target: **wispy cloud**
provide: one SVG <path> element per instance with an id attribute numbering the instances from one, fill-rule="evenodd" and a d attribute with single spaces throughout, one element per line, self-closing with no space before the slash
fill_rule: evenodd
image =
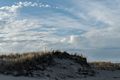
<path id="1" fill-rule="evenodd" d="M 5 5 L 0 7 L 0 49 L 2 52 L 7 51 L 25 51 L 42 49 L 43 45 L 49 48 L 60 49 L 64 50 L 65 49 L 71 50 L 75 49 L 79 50 L 84 49 L 94 49 L 98 50 L 99 49 L 101 50 L 107 48 L 120 48 L 120 43 L 119 45 L 120 37 L 119 23 L 120 17 L 120 9 L 119 11 L 120 5 L 120 1 L 118 0 L 113 0 L 115 1 L 109 0 L 80 0 L 73 1 L 75 0 L 68 1 L 70 0 L 58 1 L 54 1 L 52 2 L 48 0 L 45 1 L 47 2 L 41 1 L 35 2 L 32 1 L 18 2 L 11 5 Z M 25 8 L 26 12 L 23 12 Z M 63 2 L 67 2 L 66 4 Z"/>
<path id="2" fill-rule="evenodd" d="M 45 42 L 43 38 L 43 41 L 42 38 L 47 36 L 51 34 L 48 32 L 42 32 L 30 31 L 26 31 L 28 30 L 36 28 L 40 28 L 42 26 L 40 20 L 36 19 L 25 18 L 23 19 L 18 19 L 19 16 L 17 15 L 19 14 L 18 10 L 23 7 L 29 7 L 27 6 L 36 7 L 34 6 L 43 7 L 50 7 L 49 5 L 45 5 L 40 3 L 24 2 L 21 2 L 17 3 L 11 6 L 6 6 L 0 7 L 0 25 L 1 23 L 0 28 L 0 39 L 1 37 L 0 44 L 1 45 L 0 48 L 1 52 L 19 51 L 26 51 L 28 47 L 24 46 L 26 45 L 30 45 L 31 42 L 31 47 L 30 49 L 34 48 L 34 47 L 36 44 L 38 48 L 38 43 L 42 45 Z M 18 49 L 21 47 L 25 47 L 20 50 Z"/>

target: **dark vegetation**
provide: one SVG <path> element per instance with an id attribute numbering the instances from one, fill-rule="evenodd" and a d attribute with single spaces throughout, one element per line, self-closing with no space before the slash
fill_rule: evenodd
<path id="1" fill-rule="evenodd" d="M 28 53 L 18 54 L 2 55 L 0 57 L 0 73 L 3 74 L 7 75 L 22 76 L 31 76 L 32 78 L 33 74 L 32 72 L 34 71 L 38 71 L 38 70 L 42 71 L 46 70 L 47 67 L 50 66 L 48 67 L 52 66 L 51 67 L 56 65 L 56 63 L 54 59 L 57 58 L 62 59 L 60 60 L 65 59 L 72 60 L 72 61 L 81 65 L 82 65 L 84 69 L 79 68 L 78 73 L 79 71 L 79 75 L 80 74 L 88 75 L 89 73 L 88 74 L 89 70 L 91 72 L 90 74 L 91 76 L 94 75 L 94 71 L 92 71 L 90 66 L 87 62 L 87 59 L 85 57 L 74 54 L 75 55 L 70 55 L 70 54 L 66 52 L 62 52 L 57 50 L 58 51 L 44 52 L 34 52 Z"/>
<path id="2" fill-rule="evenodd" d="M 108 62 L 91 62 L 93 63 L 88 63 L 90 64 L 92 68 L 99 70 L 107 70 L 111 71 L 120 70 L 120 63 L 116 63 Z"/>

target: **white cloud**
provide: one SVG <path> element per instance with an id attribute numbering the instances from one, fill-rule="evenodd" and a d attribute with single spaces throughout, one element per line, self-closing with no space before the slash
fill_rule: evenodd
<path id="1" fill-rule="evenodd" d="M 27 2 L 21 2 L 17 3 L 17 5 L 25 7 L 31 6 L 32 7 L 52 7 L 50 5 L 41 3 L 33 2 L 29 2 L 25 1 Z"/>
<path id="2" fill-rule="evenodd" d="M 38 28 L 41 28 L 42 24 L 41 25 L 41 20 L 33 18 L 27 18 L 19 19 L 18 13 L 19 14 L 21 14 L 17 11 L 21 8 L 30 6 L 33 7 L 50 7 L 49 5 L 40 3 L 24 2 L 19 2 L 14 5 L 10 6 L 6 6 L 0 7 L 0 48 L 1 52 L 8 52 L 25 51 L 34 50 L 41 47 L 42 44 L 42 46 L 44 45 L 51 40 L 48 40 L 44 37 L 48 37 L 52 34 L 51 33 L 50 31 L 46 32 L 45 31 L 41 32 L 33 31 L 28 31 L 30 30 Z"/>
<path id="3" fill-rule="evenodd" d="M 116 1 L 111 1 L 111 0 L 107 2 L 108 1 L 101 1 L 95 0 L 94 2 L 92 1 L 85 0 L 80 1 L 76 0 L 78 1 L 73 1 L 73 4 L 76 5 L 70 12 L 72 12 L 72 13 L 80 18 L 81 18 L 86 22 L 84 23 L 89 25 L 84 25 L 86 26 L 84 27 L 89 26 L 89 28 L 87 28 L 86 32 L 81 35 L 81 36 L 85 38 L 81 38 L 85 40 L 86 40 L 84 45 L 87 47 L 92 48 L 99 48 L 114 47 L 114 48 L 116 47 L 120 48 L 119 43 L 120 37 L 119 33 L 120 35 L 119 22 L 120 24 L 120 17 L 119 12 L 120 12 L 118 8 L 120 7 L 118 4 L 120 3 L 119 1 L 115 0 Z M 101 28 L 99 28 L 99 27 L 101 24 L 105 26 Z M 110 7 L 107 3 L 111 4 Z M 85 43 L 88 42 L 89 44 L 87 44 Z M 115 7 L 114 8 L 114 9 L 111 8 Z M 97 25 L 92 25 L 95 24 Z M 82 15 L 83 14 L 85 15 Z"/>
<path id="4" fill-rule="evenodd" d="M 77 35 L 71 35 L 68 37 L 64 38 L 60 40 L 62 43 L 68 43 L 74 45 L 78 44 L 80 41 L 80 37 Z"/>
<path id="5" fill-rule="evenodd" d="M 60 47 L 72 49 L 73 48 L 81 49 L 86 48 L 98 48 L 115 47 L 119 47 L 120 35 L 119 22 L 120 18 L 118 14 L 120 12 L 117 10 L 112 10 L 108 7 L 105 5 L 98 2 L 99 3 L 94 3 L 93 1 L 80 1 L 77 0 L 77 4 L 75 0 L 74 2 L 75 2 L 72 9 L 66 8 L 54 7 L 48 4 L 39 3 L 33 2 L 20 2 L 15 4 L 11 6 L 6 6 L 0 7 L 0 50 L 3 51 L 8 51 L 11 49 L 15 49 L 12 51 L 18 51 L 20 47 L 22 47 L 21 51 L 24 51 L 32 49 L 35 50 L 36 47 L 41 49 L 42 45 L 49 47 L 50 49 L 51 47 L 56 48 L 60 48 Z M 19 12 L 20 8 L 24 8 L 22 7 L 39 7 L 50 8 L 63 9 L 64 13 L 60 12 L 59 12 L 53 13 L 55 12 L 54 10 L 52 15 L 48 13 L 48 15 L 45 14 L 45 17 L 36 18 L 34 14 L 32 18 L 30 17 L 21 17 Z M 104 25 L 104 27 L 100 28 L 98 22 L 102 22 L 102 25 Z M 82 33 L 75 33 L 81 30 L 86 31 L 81 34 Z M 65 11 L 67 11 L 68 15 L 66 17 Z M 62 34 L 64 35 L 57 35 L 57 33 Z M 35 29 L 34 31 L 31 29 Z M 92 25 L 95 24 L 97 25 Z M 41 30 L 43 31 L 38 31 Z M 64 31 L 59 31 L 62 30 Z"/>
<path id="6" fill-rule="evenodd" d="M 31 7 L 29 6 L 34 7 L 47 7 L 45 8 L 50 7 L 51 7 L 51 6 L 47 4 L 39 3 L 33 2 L 35 3 L 31 2 L 25 1 L 27 2 L 21 2 L 17 3 L 14 5 L 10 6 L 6 6 L 0 7 L 0 10 L 3 11 L 11 12 L 15 13 L 18 9 L 25 7 Z"/>
<path id="7" fill-rule="evenodd" d="M 103 28 L 105 29 L 98 29 L 100 30 L 97 29 L 88 31 L 88 32 L 83 35 L 85 38 L 86 36 L 86 40 L 87 39 L 90 41 L 91 47 L 98 48 L 105 48 L 109 47 L 118 48 L 116 47 L 120 48 L 119 44 L 118 46 L 120 38 L 120 37 L 119 33 L 120 35 L 119 28 L 120 27 L 116 27 L 116 28 L 117 29 L 119 30 L 116 30 L 115 31 L 115 27 L 111 26 L 113 27 Z"/>
<path id="8" fill-rule="evenodd" d="M 19 5 L 13 5 L 11 6 L 6 6 L 0 7 L 0 10 L 5 11 L 12 12 L 16 12 L 17 9 L 23 6 Z"/>

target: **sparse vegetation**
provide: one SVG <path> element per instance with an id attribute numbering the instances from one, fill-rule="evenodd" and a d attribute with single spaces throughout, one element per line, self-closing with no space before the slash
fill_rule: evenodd
<path id="1" fill-rule="evenodd" d="M 21 76 L 38 77 L 43 77 L 52 78 L 56 80 L 61 80 L 65 79 L 69 77 L 69 78 L 73 79 L 77 77 L 82 77 L 86 78 L 88 76 L 94 76 L 98 75 L 95 73 L 99 70 L 106 70 L 114 72 L 112 71 L 116 70 L 120 70 L 120 64 L 108 62 L 94 62 L 88 63 L 86 58 L 81 55 L 82 56 L 75 54 L 72 55 L 67 52 L 62 52 L 58 50 L 55 51 L 47 52 L 31 52 L 19 54 L 15 54 L 3 55 L 0 56 L 0 74 L 10 75 L 17 76 Z M 59 70 L 58 71 L 58 72 L 55 71 Z M 76 71 L 71 71 L 74 70 Z M 73 72 L 72 74 L 70 73 Z M 65 70 L 65 74 L 64 72 Z M 55 69 L 57 70 L 54 70 Z M 62 72 L 59 72 L 60 71 Z"/>
<path id="2" fill-rule="evenodd" d="M 91 66 L 96 69 L 101 70 L 109 70 L 113 71 L 116 70 L 120 70 L 120 64 L 118 63 L 105 62 L 94 62 L 90 63 Z"/>
<path id="3" fill-rule="evenodd" d="M 32 78 L 33 74 L 32 72 L 35 71 L 39 70 L 42 71 L 46 70 L 47 67 L 50 66 L 48 67 L 56 65 L 55 58 L 64 59 L 72 60 L 72 61 L 81 65 L 85 68 L 88 69 L 86 68 L 90 68 L 89 64 L 87 63 L 87 59 L 85 57 L 81 56 L 74 54 L 76 55 L 70 55 L 70 54 L 66 52 L 62 52 L 58 50 L 57 51 L 45 52 L 34 52 L 28 53 L 18 54 L 2 55 L 0 57 L 0 73 L 8 75 L 11 74 L 9 75 L 20 76 L 31 76 Z M 85 71 L 84 69 L 83 71 Z M 49 78 L 49 75 L 48 76 Z"/>

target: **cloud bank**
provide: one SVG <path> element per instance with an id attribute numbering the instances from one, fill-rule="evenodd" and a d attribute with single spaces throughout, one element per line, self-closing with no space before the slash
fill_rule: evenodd
<path id="1" fill-rule="evenodd" d="M 50 1 L 48 0 L 42 1 L 44 0 L 39 0 L 35 2 L 31 1 L 25 1 L 21 2 L 17 1 L 12 3 L 12 4 L 0 6 L 0 51 L 3 52 L 19 52 L 34 51 L 43 50 L 46 46 L 48 50 L 53 49 L 58 49 L 71 51 L 78 50 L 82 51 L 86 53 L 90 56 L 94 56 L 93 54 L 88 54 L 91 53 L 97 54 L 101 52 L 102 52 L 101 55 L 103 55 L 110 51 L 112 53 L 105 55 L 108 56 L 114 54 L 119 55 L 120 49 L 120 42 L 119 44 L 120 38 L 120 24 L 119 26 L 120 20 L 120 9 L 119 11 L 120 5 L 120 1 L 118 0 L 105 0 L 107 1 L 101 0 L 75 0 L 77 1 L 71 0 L 72 1 L 67 0 L 63 0 L 59 1 L 54 0 Z M 90 58 L 93 59 L 92 57 Z"/>

